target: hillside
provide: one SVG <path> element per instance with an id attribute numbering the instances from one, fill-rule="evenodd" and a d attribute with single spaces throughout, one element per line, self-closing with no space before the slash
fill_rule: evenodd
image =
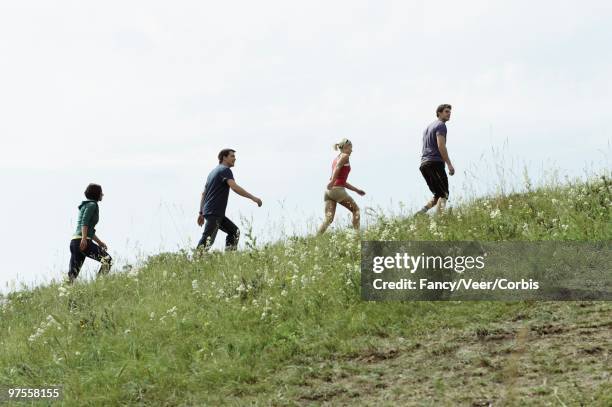
<path id="1" fill-rule="evenodd" d="M 530 405 L 612 405 L 611 353 L 612 349 L 612 302 L 402 302 L 377 303 L 360 301 L 359 242 L 348 229 L 318 237 L 302 237 L 233 253 L 210 253 L 195 261 L 189 252 L 165 253 L 149 258 L 144 266 L 126 273 L 115 273 L 91 283 L 80 283 L 70 286 L 57 284 L 12 294 L 0 302 L 0 383 L 22 387 L 64 384 L 64 405 L 305 405 L 309 404 L 428 405 L 519 405 L 528 401 Z M 375 225 L 364 231 L 363 240 L 611 240 L 612 181 L 608 175 L 586 181 L 548 186 L 520 193 L 475 199 L 442 216 L 406 218 L 379 217 Z"/>

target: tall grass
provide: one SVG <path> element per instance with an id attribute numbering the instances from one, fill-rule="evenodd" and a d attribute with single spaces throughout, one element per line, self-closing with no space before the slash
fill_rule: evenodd
<path id="1" fill-rule="evenodd" d="M 538 307 L 538 303 L 469 302 L 409 302 L 377 303 L 360 301 L 360 240 L 350 228 L 318 237 L 290 237 L 276 243 L 258 244 L 253 233 L 245 232 L 246 250 L 229 253 L 211 252 L 200 258 L 188 250 L 151 256 L 142 266 L 90 282 L 72 285 L 54 284 L 11 294 L 0 300 L 0 382 L 21 387 L 64 384 L 66 405 L 192 405 L 247 402 L 285 404 L 302 400 L 304 386 L 327 372 L 326 363 L 364 357 L 386 346 L 431 347 L 432 357 L 442 357 L 455 351 L 457 345 L 427 343 L 430 337 L 452 331 L 479 331 L 518 314 L 528 314 Z M 610 217 L 612 183 L 608 173 L 588 180 L 530 188 L 524 193 L 505 193 L 472 199 L 439 216 L 399 217 L 377 212 L 360 238 L 372 240 L 609 240 L 612 236 Z M 583 396 L 570 389 L 554 396 L 574 400 Z M 542 400 L 553 400 L 551 394 L 542 394 Z M 521 400 L 522 394 L 512 394 L 513 400 Z"/>

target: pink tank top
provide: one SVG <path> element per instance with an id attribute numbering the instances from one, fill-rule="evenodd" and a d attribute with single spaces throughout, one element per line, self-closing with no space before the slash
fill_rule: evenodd
<path id="1" fill-rule="evenodd" d="M 346 186 L 347 179 L 351 168 L 349 161 L 340 169 L 340 171 L 336 180 L 334 184 L 334 186 L 338 186 L 342 187 Z M 332 167 L 332 176 L 336 168 L 339 157 L 339 156 L 333 160 Z"/>

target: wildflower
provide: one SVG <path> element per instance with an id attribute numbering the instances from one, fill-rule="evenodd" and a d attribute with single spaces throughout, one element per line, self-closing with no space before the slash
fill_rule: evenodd
<path id="1" fill-rule="evenodd" d="M 150 315 L 150 320 L 153 320 L 155 317 L 155 312 L 151 312 Z"/>
<path id="2" fill-rule="evenodd" d="M 58 288 L 59 294 L 58 296 L 61 297 L 66 296 L 68 294 L 68 290 L 63 286 L 61 286 Z"/>
<path id="3" fill-rule="evenodd" d="M 10 308 L 11 307 L 11 303 L 9 299 L 7 298 L 3 298 L 0 294 L 0 309 L 2 310 L 2 314 L 3 313 L 7 312 Z"/>
<path id="4" fill-rule="evenodd" d="M 198 280 L 193 280 L 192 283 L 192 288 L 195 292 L 196 291 L 199 289 L 199 285 Z"/>
<path id="5" fill-rule="evenodd" d="M 291 260 L 287 262 L 287 265 L 292 268 L 293 268 L 294 273 L 298 273 L 299 271 L 299 267 Z"/>
<path id="6" fill-rule="evenodd" d="M 561 227 L 563 231 L 567 231 L 569 227 L 569 225 L 565 224 L 561 224 Z"/>
<path id="7" fill-rule="evenodd" d="M 490 212 L 490 218 L 493 219 L 497 218 L 500 214 L 501 213 L 499 209 L 497 208 Z"/>
<path id="8" fill-rule="evenodd" d="M 171 316 L 176 317 L 176 314 L 177 308 L 178 307 L 174 306 L 173 307 L 167 310 L 166 313 Z"/>
<path id="9" fill-rule="evenodd" d="M 46 332 L 46 330 L 55 326 L 58 330 L 62 329 L 60 324 L 56 321 L 52 315 L 48 315 L 45 321 L 42 321 L 39 326 L 33 334 L 28 337 L 28 342 L 34 342 Z"/>

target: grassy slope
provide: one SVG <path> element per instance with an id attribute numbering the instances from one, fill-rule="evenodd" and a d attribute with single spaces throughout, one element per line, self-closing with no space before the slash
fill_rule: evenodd
<path id="1" fill-rule="evenodd" d="M 557 302 L 438 302 L 370 303 L 359 300 L 359 242 L 346 231 L 318 237 L 296 238 L 263 248 L 227 254 L 212 253 L 200 261 L 191 261 L 187 253 L 163 254 L 150 258 L 145 267 L 135 272 L 112 275 L 89 284 L 78 284 L 66 290 L 58 285 L 12 294 L 0 313 L 0 383 L 24 386 L 57 383 L 65 385 L 65 405 L 103 405 L 134 404 L 193 405 L 226 403 L 291 404 L 450 404 L 485 405 L 489 402 L 548 404 L 612 405 L 610 367 L 612 328 L 612 303 L 600 302 L 565 303 Z M 408 219 L 380 218 L 375 226 L 365 231 L 365 240 L 611 240 L 611 179 L 599 178 L 586 183 L 544 188 L 522 194 L 476 200 L 441 217 Z"/>

